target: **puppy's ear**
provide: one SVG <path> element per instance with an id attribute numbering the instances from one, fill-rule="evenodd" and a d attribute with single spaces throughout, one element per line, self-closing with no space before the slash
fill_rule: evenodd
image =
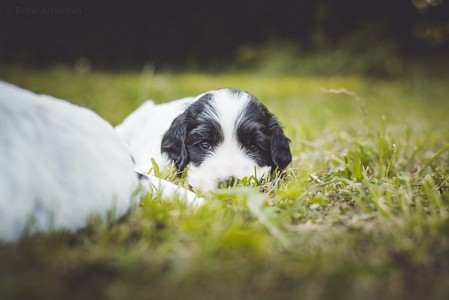
<path id="1" fill-rule="evenodd" d="M 268 125 L 269 134 L 271 138 L 271 151 L 272 159 L 275 165 L 271 167 L 277 167 L 279 171 L 284 170 L 292 160 L 292 155 L 290 149 L 290 139 L 287 138 L 284 133 L 275 116 L 271 115 Z"/>
<path id="2" fill-rule="evenodd" d="M 175 118 L 167 132 L 164 134 L 161 145 L 161 152 L 167 154 L 170 160 L 174 162 L 177 169 L 181 171 L 186 167 L 190 160 L 185 142 L 187 134 L 187 123 L 185 120 L 185 114 L 182 114 L 176 118 Z"/>

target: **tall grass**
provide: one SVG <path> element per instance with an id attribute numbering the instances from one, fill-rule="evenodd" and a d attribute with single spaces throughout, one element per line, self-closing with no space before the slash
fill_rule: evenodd
<path id="1" fill-rule="evenodd" d="M 207 196 L 208 204 L 199 208 L 187 207 L 183 202 L 147 197 L 123 220 L 114 224 L 104 224 L 94 220 L 87 228 L 76 234 L 58 233 L 29 237 L 14 245 L 0 245 L 0 299 L 26 298 L 189 299 L 445 299 L 449 296 L 449 178 L 449 109 L 447 79 L 422 77 L 418 73 L 394 81 L 359 77 L 317 77 L 233 72 L 221 74 L 191 73 L 158 73 L 148 67 L 141 73 L 111 73 L 95 72 L 79 73 L 69 68 L 61 67 L 44 70 L 1 68 L 0 78 L 39 92 L 54 95 L 91 108 L 115 125 L 145 99 L 152 98 L 158 102 L 201 93 L 207 90 L 228 86 L 242 88 L 254 94 L 278 116 L 292 142 L 293 162 L 283 175 L 270 182 L 247 182 L 236 188 L 220 190 Z M 174 180 L 172 171 L 159 174 Z"/>

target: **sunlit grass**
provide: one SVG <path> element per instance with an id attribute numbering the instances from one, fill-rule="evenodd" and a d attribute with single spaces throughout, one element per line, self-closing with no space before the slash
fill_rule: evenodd
<path id="1" fill-rule="evenodd" d="M 17 244 L 0 246 L 0 298 L 58 298 L 249 299 L 291 298 L 300 299 L 446 299 L 449 294 L 449 176 L 449 106 L 447 78 L 434 78 L 413 74 L 405 78 L 385 80 L 359 77 L 320 77 L 271 75 L 247 72 L 218 74 L 196 73 L 158 73 L 149 66 L 139 73 L 78 72 L 64 67 L 43 70 L 8 68 L 0 68 L 0 78 L 38 92 L 53 95 L 91 108 L 115 125 L 147 98 L 160 102 L 201 93 L 210 89 L 230 86 L 244 89 L 254 94 L 278 116 L 292 142 L 293 162 L 283 175 L 269 182 L 244 181 L 235 188 L 222 190 L 206 196 L 208 203 L 200 208 L 187 207 L 183 202 L 147 198 L 122 221 L 111 225 L 94 222 L 78 234 L 59 233 L 28 238 Z M 158 175 L 183 184 L 172 169 Z"/>

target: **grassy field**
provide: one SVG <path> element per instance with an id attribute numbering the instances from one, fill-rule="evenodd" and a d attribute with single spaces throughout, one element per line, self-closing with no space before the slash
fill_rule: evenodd
<path id="1" fill-rule="evenodd" d="M 356 77 L 317 77 L 240 73 L 213 74 L 201 73 L 156 73 L 149 66 L 139 73 L 78 72 L 66 67 L 39 70 L 5 67 L 0 69 L 0 78 L 41 93 L 47 93 L 93 109 L 113 124 L 117 124 L 145 99 L 152 98 L 159 102 L 200 93 L 210 89 L 230 86 L 244 89 L 254 94 L 278 116 L 292 142 L 293 161 L 284 178 L 268 184 L 219 191 L 207 197 L 209 202 L 201 208 L 186 207 L 183 203 L 147 198 L 124 219 L 114 224 L 93 223 L 75 235 L 64 232 L 28 238 L 15 245 L 0 245 L 0 299 L 366 299 L 449 299 L 449 95 L 448 78 L 440 78 L 412 72 L 403 78 L 386 80 Z"/>

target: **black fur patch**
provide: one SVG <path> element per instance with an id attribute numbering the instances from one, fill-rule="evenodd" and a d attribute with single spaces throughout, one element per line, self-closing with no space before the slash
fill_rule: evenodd
<path id="1" fill-rule="evenodd" d="M 239 124 L 237 124 L 237 136 L 245 151 L 259 166 L 269 166 L 274 170 L 276 168 L 281 171 L 290 163 L 292 158 L 289 146 L 290 140 L 284 134 L 275 116 L 268 111 L 269 110 L 252 95 L 250 102 L 242 113 Z"/>

